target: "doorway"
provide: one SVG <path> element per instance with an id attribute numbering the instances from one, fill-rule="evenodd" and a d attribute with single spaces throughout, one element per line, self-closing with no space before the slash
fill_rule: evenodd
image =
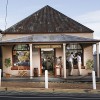
<path id="1" fill-rule="evenodd" d="M 48 70 L 48 75 L 50 76 L 54 76 L 54 68 L 55 70 L 54 65 L 54 49 L 52 48 L 44 48 L 42 49 L 41 50 L 41 56 L 42 70 L 42 75 L 46 74 L 45 73 L 45 70 Z"/>

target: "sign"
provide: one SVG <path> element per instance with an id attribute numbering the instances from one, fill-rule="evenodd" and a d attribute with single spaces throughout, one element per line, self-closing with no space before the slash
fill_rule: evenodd
<path id="1" fill-rule="evenodd" d="M 35 55 L 38 55 L 38 49 L 33 49 L 33 53 L 31 54 Z"/>
<path id="2" fill-rule="evenodd" d="M 61 45 L 35 45 L 34 48 L 61 48 Z"/>

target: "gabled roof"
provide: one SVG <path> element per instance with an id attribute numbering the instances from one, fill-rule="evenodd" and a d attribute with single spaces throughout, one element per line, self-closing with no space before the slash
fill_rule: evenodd
<path id="1" fill-rule="evenodd" d="M 67 35 L 63 34 L 62 35 L 60 34 L 32 34 L 34 35 L 23 37 L 19 37 L 21 38 L 13 39 L 0 42 L 3 43 L 9 43 L 7 44 L 12 43 L 71 43 L 75 42 L 84 43 L 95 43 L 100 41 L 100 40 L 95 39 L 87 38 L 80 37 Z"/>
<path id="2" fill-rule="evenodd" d="M 2 33 L 6 33 L 4 32 L 9 33 L 28 33 L 26 34 L 31 33 L 77 33 L 75 32 L 80 33 L 90 33 L 94 31 L 90 29 L 79 23 L 63 14 L 51 7 L 47 5 L 47 6 L 44 7 L 31 15 L 21 21 L 14 25 L 9 28 Z"/>

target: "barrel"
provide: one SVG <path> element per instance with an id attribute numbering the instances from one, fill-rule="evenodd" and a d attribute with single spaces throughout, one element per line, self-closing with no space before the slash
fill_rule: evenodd
<path id="1" fill-rule="evenodd" d="M 38 68 L 34 68 L 34 77 L 38 77 Z"/>

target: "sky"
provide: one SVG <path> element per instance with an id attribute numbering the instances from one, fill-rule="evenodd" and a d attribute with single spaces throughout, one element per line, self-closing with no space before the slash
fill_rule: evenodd
<path id="1" fill-rule="evenodd" d="M 47 5 L 48 5 L 59 11 L 69 17 L 73 19 L 86 26 L 94 31 L 94 38 L 96 39 L 100 39 L 100 0 L 8 0 L 7 13 L 7 24 L 6 28 L 8 28 L 13 25 L 30 15 L 43 7 Z M 0 28 L 1 30 L 5 30 L 5 25 L 6 25 L 5 21 L 6 11 L 6 4 L 7 0 L 0 0 Z"/>

